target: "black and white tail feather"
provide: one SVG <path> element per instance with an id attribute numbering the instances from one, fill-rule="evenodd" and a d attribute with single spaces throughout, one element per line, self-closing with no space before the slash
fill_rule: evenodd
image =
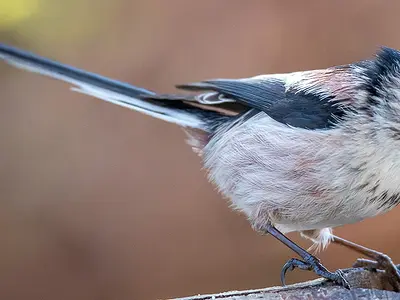
<path id="1" fill-rule="evenodd" d="M 111 103 L 134 110 L 159 119 L 187 128 L 198 129 L 205 132 L 211 132 L 215 126 L 225 118 L 233 114 L 228 111 L 221 112 L 218 107 L 210 107 L 220 105 L 224 103 L 230 103 L 235 101 L 226 98 L 218 92 L 210 92 L 199 95 L 186 95 L 182 96 L 174 95 L 163 95 L 157 94 L 149 90 L 141 88 L 119 81 L 108 78 L 51 60 L 23 50 L 6 45 L 0 43 L 0 58 L 10 64 L 18 68 L 50 77 L 73 84 L 71 90 L 98 98 Z"/>

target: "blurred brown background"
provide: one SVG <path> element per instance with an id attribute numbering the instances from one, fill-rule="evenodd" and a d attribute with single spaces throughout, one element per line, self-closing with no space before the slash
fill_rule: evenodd
<path id="1" fill-rule="evenodd" d="M 199 159 L 185 144 L 183 132 L 177 127 L 86 96 L 70 92 L 65 84 L 17 70 L 0 63 L 0 299 L 138 299 L 154 299 L 278 285 L 280 268 L 293 254 L 272 238 L 260 236 L 252 231 L 244 217 L 230 210 L 227 204 L 207 181 Z M 266 73 L 275 73 L 327 67 L 369 57 L 382 45 L 400 48 L 400 1 L 312 1 L 302 2 L 222 0 L 218 1 L 152 0 L 133 1 L 125 0 L 0 0 L 0 40 L 76 66 L 162 92 L 174 91 L 173 84 L 218 77 L 243 77 Z M 398 218 L 400 210 L 396 209 L 386 215 L 337 229 L 336 234 L 385 252 L 400 263 Z M 357 256 L 332 244 L 320 257 L 330 269 L 350 266 Z M 312 274 L 296 271 L 287 276 L 290 282 L 311 278 Z M 305 247 L 311 245 L 295 234 L 289 235 Z"/>

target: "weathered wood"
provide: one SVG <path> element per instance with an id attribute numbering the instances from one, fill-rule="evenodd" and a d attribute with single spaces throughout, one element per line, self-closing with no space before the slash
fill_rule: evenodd
<path id="1" fill-rule="evenodd" d="M 323 279 L 319 279 L 302 283 L 295 284 L 284 287 L 274 287 L 254 290 L 236 291 L 232 291 L 218 294 L 200 295 L 189 297 L 180 298 L 174 300 L 201 300 L 214 299 L 237 300 L 259 300 L 263 299 L 274 300 L 305 299 L 309 300 L 326 299 L 345 299 L 400 299 L 400 293 L 394 292 L 392 287 L 389 283 L 383 271 L 370 271 L 358 268 L 344 270 L 345 277 L 348 281 L 352 288 L 348 290 L 342 287 L 336 285 Z"/>

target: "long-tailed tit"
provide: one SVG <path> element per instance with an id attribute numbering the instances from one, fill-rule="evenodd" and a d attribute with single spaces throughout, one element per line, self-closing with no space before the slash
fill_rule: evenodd
<path id="1" fill-rule="evenodd" d="M 396 206 L 400 200 L 400 52 L 389 48 L 382 48 L 374 58 L 352 64 L 332 67 L 325 69 L 284 74 L 264 75 L 240 79 L 215 79 L 176 86 L 181 90 L 192 91 L 181 94 L 160 94 L 65 65 L 16 48 L 0 44 L 0 58 L 17 67 L 68 82 L 74 86 L 73 90 L 182 126 L 188 137 L 188 143 L 202 159 L 210 179 L 224 196 L 230 200 L 234 208 L 245 214 L 255 230 L 272 235 L 298 254 L 302 259 L 291 259 L 283 267 L 281 277 L 283 282 L 286 271 L 296 268 L 312 270 L 319 275 L 345 286 L 349 286 L 341 271 L 329 272 L 317 258 L 287 238 L 284 233 L 296 231 L 313 241 L 316 248 L 325 247 L 332 241 L 356 250 L 374 260 L 359 260 L 357 265 L 372 265 L 384 269 L 396 289 L 400 288 L 400 275 L 390 258 L 385 255 L 350 242 L 333 235 L 331 228 L 355 222 L 384 213 Z"/>

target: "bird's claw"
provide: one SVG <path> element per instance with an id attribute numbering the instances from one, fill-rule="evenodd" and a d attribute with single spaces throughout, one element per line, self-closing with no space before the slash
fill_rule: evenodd
<path id="1" fill-rule="evenodd" d="M 354 264 L 351 266 L 354 268 L 364 268 L 370 271 L 377 271 L 378 268 L 379 270 L 379 265 L 377 261 L 362 258 L 358 258 Z"/>
<path id="2" fill-rule="evenodd" d="M 308 264 L 305 262 L 298 259 L 292 258 L 286 262 L 282 268 L 281 273 L 281 282 L 284 287 L 286 285 L 285 280 L 285 278 L 287 271 L 292 271 L 296 268 L 298 268 L 302 270 L 312 270 L 312 266 L 309 264 Z"/>
<path id="3" fill-rule="evenodd" d="M 400 273 L 396 266 L 388 256 L 384 254 L 376 255 L 376 260 L 372 260 L 361 258 L 357 259 L 356 263 L 353 264 L 353 267 L 357 268 L 359 267 L 364 268 L 371 271 L 384 270 L 388 279 L 390 283 L 393 287 L 395 291 L 400 291 Z"/>
<path id="4" fill-rule="evenodd" d="M 330 273 L 335 277 L 337 278 L 333 279 L 331 279 L 339 285 L 342 286 L 347 289 L 350 289 L 350 285 L 346 279 L 345 280 L 344 274 L 341 270 L 337 270 L 333 273 Z"/>
<path id="5" fill-rule="evenodd" d="M 302 270 L 306 270 L 310 271 L 312 270 L 318 275 L 334 282 L 350 290 L 350 286 L 346 279 L 345 279 L 341 270 L 338 270 L 334 273 L 328 271 L 319 261 L 316 257 L 310 256 L 305 259 L 305 261 L 293 258 L 286 262 L 282 269 L 281 274 L 281 281 L 283 286 L 285 286 L 285 276 L 288 271 L 293 271 L 296 267 Z"/>

